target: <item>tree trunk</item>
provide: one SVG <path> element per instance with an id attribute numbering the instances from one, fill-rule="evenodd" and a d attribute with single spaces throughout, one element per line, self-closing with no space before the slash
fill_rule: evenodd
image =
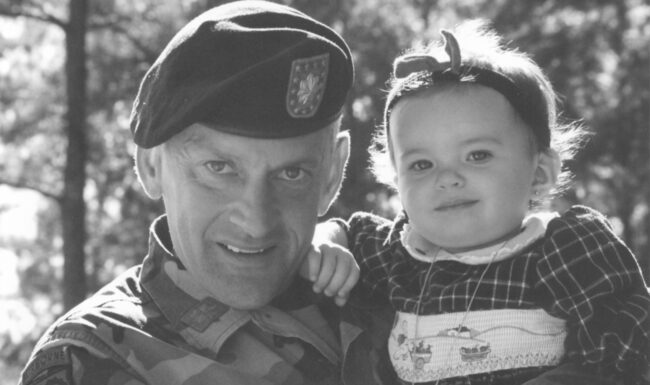
<path id="1" fill-rule="evenodd" d="M 86 50 L 85 46 L 87 7 L 87 0 L 70 0 L 69 7 L 69 21 L 66 31 L 66 61 L 65 65 L 66 77 L 67 105 L 67 136 L 68 142 L 66 164 L 64 172 L 64 188 L 61 204 L 61 211 L 63 238 L 64 269 L 63 276 L 63 299 L 65 310 L 69 309 L 84 299 L 86 294 L 85 259 L 84 247 L 86 239 L 84 190 L 86 178 L 85 166 L 87 159 L 86 120 Z"/>

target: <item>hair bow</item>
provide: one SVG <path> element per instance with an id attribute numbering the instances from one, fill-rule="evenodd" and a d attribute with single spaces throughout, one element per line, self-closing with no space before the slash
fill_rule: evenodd
<path id="1" fill-rule="evenodd" d="M 444 43 L 444 49 L 450 59 L 450 61 L 440 62 L 431 55 L 419 54 L 409 54 L 401 56 L 394 61 L 393 71 L 395 78 L 404 78 L 414 73 L 425 71 L 432 73 L 443 72 L 448 70 L 457 75 L 460 75 L 461 60 L 460 47 L 454 35 L 449 31 L 445 30 L 441 30 Z"/>

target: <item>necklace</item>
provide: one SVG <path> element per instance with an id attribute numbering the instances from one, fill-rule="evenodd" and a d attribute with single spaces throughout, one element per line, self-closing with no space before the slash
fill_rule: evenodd
<path id="1" fill-rule="evenodd" d="M 465 322 L 468 316 L 479 287 L 482 282 L 485 275 L 497 256 L 504 248 L 510 239 L 506 239 L 496 251 L 494 251 L 489 261 L 483 270 L 475 287 L 462 319 L 458 327 L 458 331 L 465 326 Z M 415 339 L 419 339 L 419 320 L 421 303 L 424 292 L 428 284 L 433 265 L 436 261 L 441 248 L 438 248 L 432 258 L 419 294 L 418 300 L 416 306 L 415 331 Z M 453 342 L 446 356 L 447 364 L 455 348 L 455 342 Z M 439 384 L 440 379 L 436 379 L 435 385 Z"/>

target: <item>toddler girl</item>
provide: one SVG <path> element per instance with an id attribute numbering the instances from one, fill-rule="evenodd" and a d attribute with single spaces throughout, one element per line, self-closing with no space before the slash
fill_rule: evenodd
<path id="1" fill-rule="evenodd" d="M 443 30 L 444 47 L 432 47 L 397 57 L 384 115 L 384 149 L 374 154 L 374 171 L 381 181 L 395 182 L 404 210 L 391 222 L 368 213 L 356 213 L 347 221 L 331 222 L 319 229 L 347 244 L 362 270 L 358 288 L 377 298 L 387 298 L 397 314 L 387 346 L 396 375 L 405 383 L 478 384 L 521 384 L 561 364 L 573 365 L 590 378 L 642 382 L 641 373 L 648 363 L 650 297 L 635 257 L 613 231 L 603 215 L 587 207 L 575 206 L 562 214 L 537 210 L 551 193 L 561 188 L 566 178 L 560 165 L 571 156 L 583 133 L 578 125 L 563 126 L 558 123 L 554 91 L 543 71 L 524 54 L 501 47 L 498 37 L 478 23 L 467 24 L 455 34 Z M 576 379 L 557 371 L 555 378 L 570 384 Z"/>

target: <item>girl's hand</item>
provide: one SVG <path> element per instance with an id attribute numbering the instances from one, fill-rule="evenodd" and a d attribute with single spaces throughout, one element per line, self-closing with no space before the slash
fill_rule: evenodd
<path id="1" fill-rule="evenodd" d="M 343 306 L 347 301 L 350 292 L 359 279 L 359 267 L 349 250 L 343 247 L 333 243 L 324 243 L 320 245 L 314 245 L 309 253 L 300 270 L 300 275 L 314 282 L 313 288 L 314 292 L 319 293 L 323 292 L 326 295 L 334 298 L 335 303 L 339 306 Z"/>

